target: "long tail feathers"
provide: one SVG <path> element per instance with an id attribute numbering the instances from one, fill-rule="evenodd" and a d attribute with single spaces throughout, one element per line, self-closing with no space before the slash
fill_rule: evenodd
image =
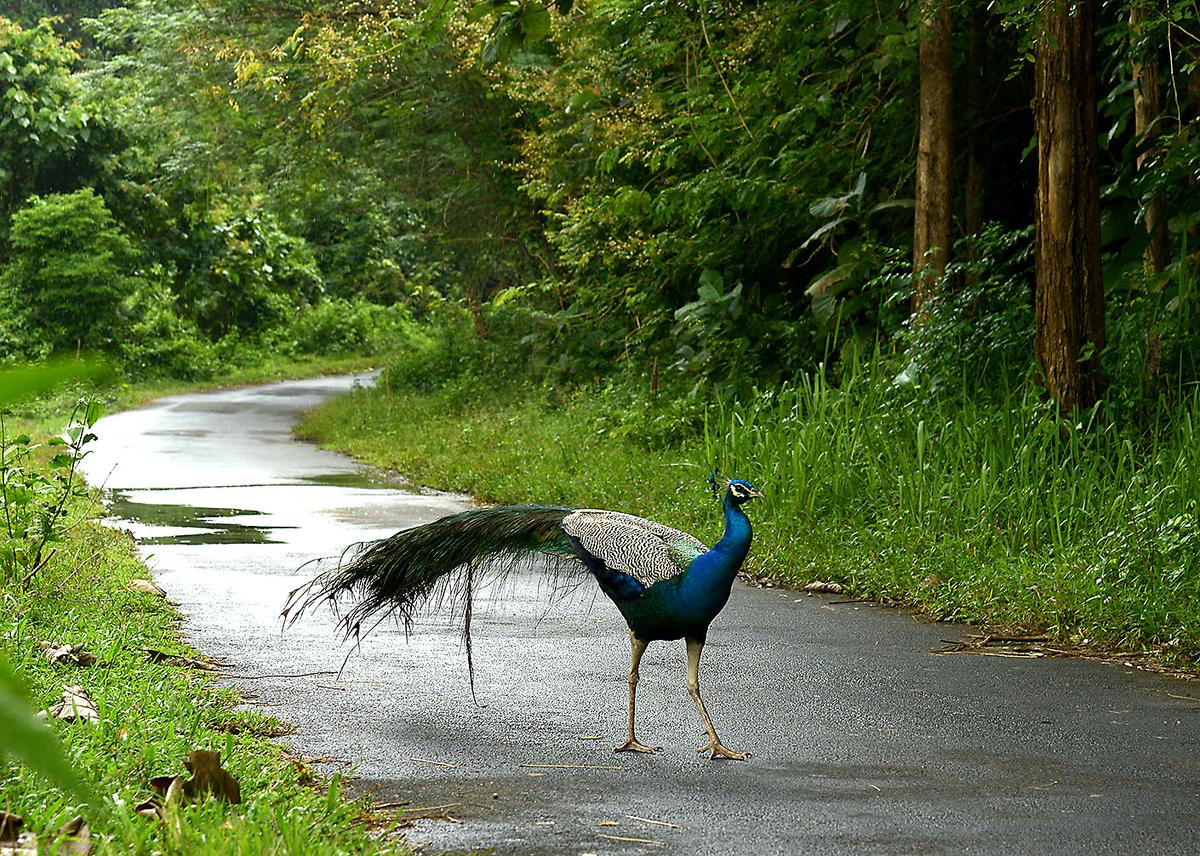
<path id="1" fill-rule="evenodd" d="M 389 617 L 397 618 L 408 633 L 416 616 L 425 606 L 440 607 L 449 604 L 452 615 L 462 618 L 472 692 L 474 696 L 474 676 L 470 632 L 474 594 L 480 585 L 500 579 L 536 554 L 548 555 L 557 569 L 566 565 L 583 570 L 559 525 L 572 510 L 566 508 L 525 505 L 470 510 L 400 532 L 385 539 L 349 548 L 332 568 L 290 593 L 282 614 L 287 626 L 295 622 L 311 607 L 327 602 L 339 616 L 339 628 L 357 641 Z M 354 603 L 343 611 L 340 606 L 349 597 Z"/>

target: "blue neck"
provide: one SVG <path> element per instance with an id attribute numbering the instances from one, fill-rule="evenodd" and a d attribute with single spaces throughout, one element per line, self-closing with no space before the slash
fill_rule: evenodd
<path id="1" fill-rule="evenodd" d="M 723 501 L 723 507 L 725 523 L 725 531 L 723 537 L 714 547 L 712 552 L 719 552 L 729 565 L 728 571 L 731 576 L 735 576 L 748 554 L 752 537 L 752 529 L 749 519 L 739 506 L 733 502 L 731 494 L 727 492 Z"/>
<path id="2" fill-rule="evenodd" d="M 723 502 L 725 529 L 723 537 L 713 548 L 694 559 L 684 582 L 697 610 L 715 615 L 723 606 L 729 595 L 731 586 L 749 551 L 752 535 L 751 522 L 727 493 Z"/>

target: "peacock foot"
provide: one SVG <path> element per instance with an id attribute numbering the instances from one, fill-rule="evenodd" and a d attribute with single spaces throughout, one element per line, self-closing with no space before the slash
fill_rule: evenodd
<path id="1" fill-rule="evenodd" d="M 746 760 L 749 756 L 749 753 L 738 753 L 728 749 L 718 741 L 711 741 L 705 745 L 698 748 L 697 753 L 703 753 L 707 751 L 711 751 L 710 759 L 715 759 L 719 757 L 740 761 Z"/>
<path id="2" fill-rule="evenodd" d="M 623 745 L 615 748 L 613 752 L 634 752 L 652 754 L 660 751 L 662 747 L 658 746 L 653 747 L 642 744 L 635 739 L 630 739 Z"/>

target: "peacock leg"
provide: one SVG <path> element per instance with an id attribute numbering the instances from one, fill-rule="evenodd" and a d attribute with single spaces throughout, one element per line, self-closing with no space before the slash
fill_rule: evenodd
<path id="1" fill-rule="evenodd" d="M 628 678 L 629 698 L 628 736 L 625 744 L 614 749 L 618 752 L 630 752 L 653 753 L 659 751 L 660 747 L 652 747 L 641 744 L 636 738 L 634 729 L 636 688 L 639 678 L 639 662 L 649 643 L 640 639 L 631 630 L 630 635 L 632 654 L 631 666 Z"/>
<path id="2" fill-rule="evenodd" d="M 711 751 L 711 758 L 723 757 L 734 760 L 746 760 L 747 754 L 734 752 L 723 746 L 716 732 L 700 694 L 699 685 L 699 663 L 705 640 L 697 638 L 686 639 L 688 659 L 688 690 L 694 703 L 703 720 L 708 734 L 709 742 L 696 751 L 701 753 Z"/>

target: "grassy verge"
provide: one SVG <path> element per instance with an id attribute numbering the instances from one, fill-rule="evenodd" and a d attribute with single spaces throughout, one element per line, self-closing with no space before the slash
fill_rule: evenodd
<path id="1" fill-rule="evenodd" d="M 59 431 L 65 416 L 82 396 L 95 397 L 105 405 L 106 413 L 140 406 L 162 397 L 206 390 L 346 373 L 373 368 L 385 361 L 384 357 L 342 356 L 294 356 L 290 357 L 267 357 L 251 366 L 233 368 L 210 380 L 188 381 L 169 379 L 128 382 L 123 381 L 98 385 L 70 385 L 44 396 L 8 408 L 14 426 L 29 433 L 48 434 Z"/>
<path id="2" fill-rule="evenodd" d="M 435 486 L 471 492 L 485 501 L 522 501 L 615 508 L 649 516 L 713 540 L 721 522 L 703 479 L 713 465 L 763 486 L 769 498 L 751 510 L 757 529 L 750 571 L 790 583 L 819 579 L 838 582 L 855 595 L 917 606 L 933 617 L 986 624 L 1010 631 L 1035 631 L 1083 648 L 1140 653 L 1156 663 L 1195 668 L 1200 661 L 1200 537 L 1195 498 L 1200 495 L 1200 437 L 1195 427 L 1196 401 L 1187 402 L 1153 437 L 1134 440 L 1095 426 L 1066 426 L 1037 402 L 972 404 L 901 400 L 895 390 L 865 378 L 832 389 L 819 380 L 706 413 L 703 429 L 684 433 L 683 443 L 648 444 L 624 429 L 655 417 L 635 415 L 586 390 L 556 402 L 537 392 L 489 393 L 464 404 L 462 395 L 375 390 L 352 393 L 317 410 L 300 429 L 306 437 Z"/>
<path id="3" fill-rule="evenodd" d="M 276 853 L 369 853 L 381 850 L 362 824 L 364 807 L 341 799 L 336 781 L 317 789 L 306 766 L 269 738 L 282 732 L 280 724 L 259 713 L 235 709 L 239 697 L 213 685 L 208 673 L 168 663 L 151 663 L 145 649 L 196 657 L 178 639 L 179 614 L 163 598 L 130 589 L 130 581 L 149 577 L 126 534 L 86 521 L 75 528 L 46 567 L 25 585 L 7 582 L 0 593 L 0 650 L 27 684 L 38 704 L 48 706 L 61 699 L 63 685 L 80 685 L 98 706 L 100 722 L 54 722 L 73 766 L 97 797 L 83 807 L 20 768 L 0 763 L 0 808 L 20 814 L 43 841 L 76 813 L 86 816 L 99 853 L 261 854 Z M 136 815 L 133 807 L 151 795 L 150 777 L 183 773 L 182 759 L 193 749 L 220 750 L 223 765 L 240 783 L 243 804 L 231 806 L 213 799 L 185 808 L 166 822 Z M 50 665 L 38 644 L 43 641 L 81 645 L 100 660 L 90 667 Z"/>
<path id="4" fill-rule="evenodd" d="M 319 783 L 300 758 L 293 758 L 272 738 L 287 732 L 284 725 L 256 712 L 237 709 L 239 695 L 213 685 L 210 673 L 179 662 L 153 662 L 146 649 L 197 658 L 179 639 L 180 614 L 164 599 L 130 588 L 131 581 L 150 578 L 127 535 L 100 525 L 93 517 L 98 508 L 87 498 L 73 499 L 74 519 L 64 539 L 53 544 L 54 554 L 36 574 L 0 576 L 0 654 L 28 687 L 36 704 L 44 708 L 61 701 L 64 685 L 80 685 L 98 708 L 100 722 L 52 722 L 72 764 L 93 798 L 83 805 L 14 763 L 0 759 L 0 809 L 21 815 L 45 846 L 64 822 L 79 813 L 89 821 L 96 853 L 370 853 L 403 850 L 387 832 L 388 822 L 359 803 L 342 798 L 339 780 Z M 214 800 L 187 806 L 159 821 L 138 815 L 134 807 L 152 795 L 151 777 L 185 773 L 182 759 L 195 749 L 220 751 L 223 767 L 239 781 L 243 802 L 237 806 Z M 363 358 L 277 361 L 227 376 L 222 386 L 350 371 L 371 365 Z M 19 429 L 44 436 L 57 433 L 81 390 L 69 389 L 22 407 L 8 422 L 9 438 Z M 116 409 L 217 384 L 159 383 L 109 387 L 99 391 Z M 43 652 L 41 642 L 82 646 L 100 661 L 87 667 L 52 665 Z M 43 446 L 33 459 L 46 467 L 49 453 Z"/>

